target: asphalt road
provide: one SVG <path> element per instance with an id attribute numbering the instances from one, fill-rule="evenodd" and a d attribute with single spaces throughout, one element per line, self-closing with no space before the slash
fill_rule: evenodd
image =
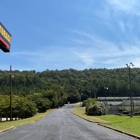
<path id="1" fill-rule="evenodd" d="M 0 134 L 0 140 L 132 140 L 134 139 L 130 137 L 117 132 L 92 123 L 82 119 L 75 115 L 70 112 L 70 109 L 61 108 L 54 111 L 45 117 L 33 124 L 21 126 L 16 128 L 16 129 Z"/>

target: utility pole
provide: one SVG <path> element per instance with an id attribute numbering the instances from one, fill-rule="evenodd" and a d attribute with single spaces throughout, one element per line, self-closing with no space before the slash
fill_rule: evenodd
<path id="1" fill-rule="evenodd" d="M 126 65 L 129 70 L 129 87 L 130 101 L 130 108 L 131 106 L 130 118 L 134 117 L 133 116 L 133 96 L 132 91 L 131 84 L 130 71 L 131 65 L 133 68 L 134 64 L 133 65 L 131 61 L 130 65 L 126 64 Z"/>
<path id="2" fill-rule="evenodd" d="M 106 93 L 108 89 L 108 87 L 104 87 L 105 91 L 105 107 L 107 105 L 106 94 Z"/>
<path id="3" fill-rule="evenodd" d="M 12 66 L 10 64 L 10 121 L 12 121 Z"/>
<path id="4" fill-rule="evenodd" d="M 130 93 L 130 101 L 131 111 L 130 118 L 134 117 L 133 116 L 132 103 L 133 97 L 132 96 L 131 85 L 130 72 L 130 65 L 129 68 L 129 84 L 130 88 L 129 86 L 130 90 L 129 93 L 130 91 L 129 95 Z"/>
<path id="5" fill-rule="evenodd" d="M 94 98 L 97 98 L 96 93 L 97 93 L 97 89 L 95 89 L 94 92 Z"/>
<path id="6" fill-rule="evenodd" d="M 106 109 L 105 114 L 107 114 L 107 108 L 108 104 L 106 98 L 106 93 L 108 89 L 108 87 L 104 87 L 105 91 L 105 111 Z"/>

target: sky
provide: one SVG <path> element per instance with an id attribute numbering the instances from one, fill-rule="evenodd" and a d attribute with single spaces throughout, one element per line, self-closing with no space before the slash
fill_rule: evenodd
<path id="1" fill-rule="evenodd" d="M 1 12 L 0 21 L 12 35 L 12 39 L 10 51 L 9 53 L 5 53 L 0 49 L 0 70 L 9 70 L 11 64 L 13 70 L 33 70 L 41 72 L 47 70 L 60 70 L 73 68 L 77 70 L 105 68 L 110 69 L 126 67 L 126 64 L 130 64 L 131 61 L 136 67 L 140 67 L 140 4 L 139 0 L 0 0 L 0 6 Z"/>

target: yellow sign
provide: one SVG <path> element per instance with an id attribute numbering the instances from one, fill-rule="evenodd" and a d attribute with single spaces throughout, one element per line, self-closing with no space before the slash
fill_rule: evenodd
<path id="1" fill-rule="evenodd" d="M 11 37 L 7 31 L 1 26 L 3 25 L 0 25 L 0 34 L 7 40 L 10 45 L 11 43 Z"/>

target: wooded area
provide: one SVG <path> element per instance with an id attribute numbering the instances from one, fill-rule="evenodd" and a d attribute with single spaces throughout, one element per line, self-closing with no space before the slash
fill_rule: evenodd
<path id="1" fill-rule="evenodd" d="M 94 69 L 76 70 L 72 69 L 62 70 L 46 70 L 42 72 L 36 72 L 35 70 L 29 71 L 20 71 L 16 70 L 11 73 L 14 75 L 14 79 L 12 81 L 12 92 L 13 96 L 21 98 L 25 98 L 36 104 L 38 111 L 42 112 L 49 108 L 53 108 L 64 105 L 64 104 L 69 102 L 74 103 L 85 100 L 90 97 L 92 98 L 97 97 L 104 97 L 106 93 L 106 97 L 110 96 L 117 97 L 126 97 L 130 96 L 129 91 L 129 73 L 128 68 L 107 69 Z M 130 80 L 131 78 L 133 96 L 140 96 L 140 68 L 132 68 L 130 72 Z M 4 71 L 0 70 L 0 95 L 9 95 L 10 87 L 10 76 L 9 71 Z M 108 89 L 104 88 L 107 87 Z M 1 106 L 1 101 L 0 104 Z"/>
<path id="2" fill-rule="evenodd" d="M 28 95 L 35 92 L 35 93 L 39 93 L 47 91 L 52 86 L 56 87 L 56 85 L 64 88 L 65 91 L 70 97 L 72 93 L 78 99 L 69 99 L 71 102 L 75 102 L 79 101 L 81 94 L 82 100 L 86 99 L 91 96 L 92 98 L 94 95 L 95 90 L 97 93 L 96 92 L 97 97 L 100 96 L 104 96 L 105 91 L 104 87 L 108 87 L 107 94 L 107 96 L 129 96 L 129 88 L 128 73 L 128 69 L 126 68 L 119 68 L 117 69 L 87 69 L 80 71 L 72 69 L 64 70 L 46 70 L 42 72 L 30 71 L 21 71 L 21 72 L 17 70 L 12 72 L 12 75 L 14 75 L 14 79 L 12 80 L 13 90 L 13 94 L 16 95 Z M 140 91 L 140 68 L 132 68 L 130 74 L 131 74 L 132 90 L 134 94 L 134 96 L 138 96 Z M 9 79 L 9 71 L 0 71 L 0 94 L 9 94 L 9 88 L 10 84 Z"/>

